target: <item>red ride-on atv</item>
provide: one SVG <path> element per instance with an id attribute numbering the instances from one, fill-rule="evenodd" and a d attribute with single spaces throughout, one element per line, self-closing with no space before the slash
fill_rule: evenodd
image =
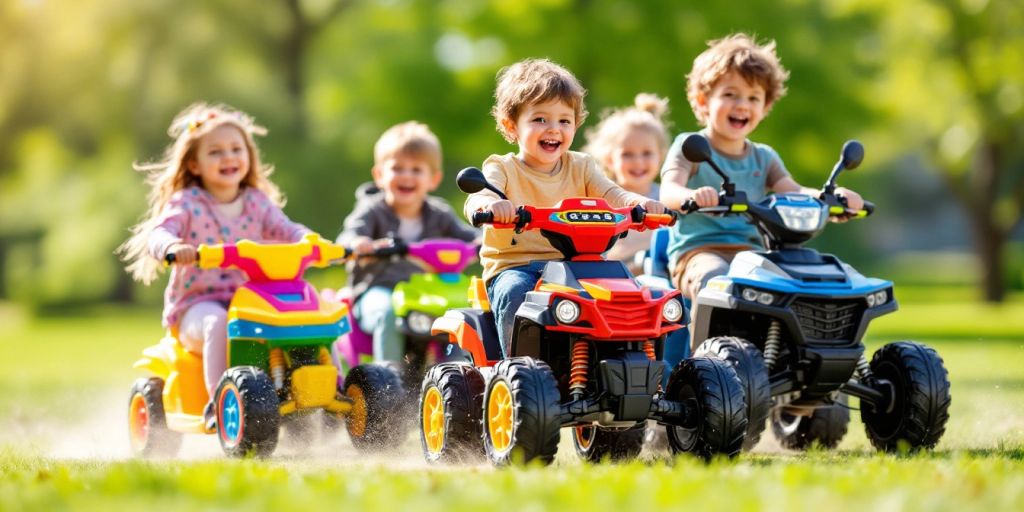
<path id="1" fill-rule="evenodd" d="M 495 229 L 539 230 L 566 259 L 546 262 L 541 279 L 517 312 L 508 356 L 503 360 L 495 323 L 482 280 L 475 278 L 469 290 L 473 307 L 451 310 L 434 322 L 433 333 L 448 333 L 473 362 L 448 362 L 433 367 L 424 378 L 419 405 L 422 447 L 427 461 L 454 460 L 480 451 L 481 426 L 485 452 L 495 465 L 538 459 L 546 463 L 554 459 L 562 427 L 573 427 L 576 453 L 587 460 L 634 458 L 640 451 L 648 418 L 666 426 L 672 452 L 691 452 L 706 459 L 719 454 L 734 456 L 739 452 L 747 422 L 744 397 L 736 372 L 724 362 L 707 358 L 686 359 L 673 369 L 667 390 L 661 387 L 664 366 L 659 357 L 666 334 L 682 327 L 683 308 L 678 291 L 641 287 L 621 262 L 604 260 L 602 254 L 631 229 L 640 231 L 672 224 L 675 216 L 646 214 L 642 208 L 611 208 L 604 199 L 569 198 L 550 208 L 520 205 L 516 224 L 494 224 L 490 212 L 474 214 L 474 225 L 491 223 Z M 487 182 L 480 170 L 471 167 L 460 172 L 457 183 L 464 192 L 471 193 L 487 188 L 505 197 Z"/>

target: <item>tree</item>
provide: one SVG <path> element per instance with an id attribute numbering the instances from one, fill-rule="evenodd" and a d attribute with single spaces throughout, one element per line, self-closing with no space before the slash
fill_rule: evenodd
<path id="1" fill-rule="evenodd" d="M 991 302 L 1003 301 L 1006 292 L 1005 255 L 1008 238 L 1024 219 L 1024 66 L 1024 4 L 1013 0 L 971 1 L 949 0 L 921 0 L 894 2 L 882 0 L 850 2 L 852 9 L 872 13 L 878 17 L 879 35 L 860 41 L 863 56 L 877 64 L 880 74 L 870 77 L 865 101 L 881 110 L 883 139 L 899 143 L 886 149 L 891 153 L 905 153 L 908 147 L 921 146 L 925 156 L 963 208 L 970 222 L 975 252 L 981 269 L 983 298 Z M 899 130 L 899 137 L 891 137 L 893 130 Z"/>

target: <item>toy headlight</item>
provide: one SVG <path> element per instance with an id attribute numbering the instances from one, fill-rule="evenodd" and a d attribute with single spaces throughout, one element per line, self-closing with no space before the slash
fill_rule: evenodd
<path id="1" fill-rule="evenodd" d="M 558 321 L 569 325 L 579 319 L 580 315 L 580 308 L 576 303 L 570 300 L 562 300 L 555 306 L 555 315 Z"/>
<path id="2" fill-rule="evenodd" d="M 411 330 L 416 333 L 419 334 L 429 335 L 432 327 L 433 319 L 430 315 L 418 311 L 414 311 L 409 313 L 407 320 L 408 325 Z"/>
<path id="3" fill-rule="evenodd" d="M 770 305 L 774 303 L 776 298 L 773 294 L 752 288 L 744 288 L 741 293 L 741 297 L 745 300 L 751 302 L 756 302 L 765 305 Z"/>
<path id="4" fill-rule="evenodd" d="M 809 206 L 792 206 L 778 205 L 775 208 L 787 228 L 793 231 L 804 232 L 811 232 L 816 231 L 821 228 L 824 219 L 823 212 L 823 208 L 817 205 Z"/>
<path id="5" fill-rule="evenodd" d="M 683 317 L 683 309 L 682 305 L 678 299 L 673 298 L 664 303 L 662 309 L 662 315 L 665 320 L 669 322 L 677 322 Z"/>
<path id="6" fill-rule="evenodd" d="M 885 304 L 888 300 L 888 292 L 886 289 L 866 295 L 866 300 L 869 307 L 873 307 L 877 305 Z"/>

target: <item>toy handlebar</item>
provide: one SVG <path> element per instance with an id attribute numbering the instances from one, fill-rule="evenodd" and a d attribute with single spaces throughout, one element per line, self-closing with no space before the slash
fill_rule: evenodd
<path id="1" fill-rule="evenodd" d="M 873 214 L 875 207 L 874 203 L 865 200 L 862 210 L 854 210 L 847 207 L 847 198 L 840 196 L 835 196 L 838 201 L 842 206 L 840 207 L 831 207 L 829 210 L 829 215 L 833 217 L 856 218 L 862 218 Z"/>
<path id="2" fill-rule="evenodd" d="M 682 204 L 680 210 L 684 213 L 691 213 L 696 211 L 700 209 L 700 207 L 695 200 L 691 199 L 686 199 Z"/>
<path id="3" fill-rule="evenodd" d="M 478 211 L 474 212 L 471 220 L 473 225 L 477 228 L 483 224 L 493 223 L 494 219 L 494 215 L 493 212 L 487 211 Z"/>
<path id="4" fill-rule="evenodd" d="M 217 268 L 236 268 L 247 273 L 252 280 L 272 280 L 293 279 L 300 275 L 307 266 L 324 267 L 347 260 L 353 254 L 349 248 L 322 239 L 317 233 L 307 233 L 300 242 L 290 243 L 261 243 L 244 240 L 231 244 L 200 245 L 197 249 L 198 257 L 194 265 L 204 269 Z M 170 264 L 176 261 L 175 253 L 166 254 L 163 260 Z"/>

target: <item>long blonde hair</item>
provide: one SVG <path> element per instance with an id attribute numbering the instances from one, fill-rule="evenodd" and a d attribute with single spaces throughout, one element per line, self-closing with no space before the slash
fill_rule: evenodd
<path id="1" fill-rule="evenodd" d="M 635 98 L 633 106 L 609 111 L 604 114 L 598 125 L 586 132 L 587 143 L 583 151 L 593 156 L 601 165 L 608 177 L 614 180 L 615 176 L 607 167 L 607 163 L 613 151 L 631 130 L 645 130 L 654 135 L 658 143 L 660 155 L 663 159 L 669 147 L 669 136 L 665 119 L 668 111 L 668 100 L 649 93 L 640 93 Z"/>
<path id="2" fill-rule="evenodd" d="M 250 168 L 243 180 L 241 187 L 253 187 L 263 192 L 275 204 L 283 206 L 284 200 L 278 188 L 268 178 L 273 170 L 272 166 L 262 164 L 254 136 L 266 135 L 266 129 L 256 124 L 251 116 L 226 105 L 218 104 L 194 103 L 183 110 L 175 117 L 168 129 L 168 134 L 174 141 L 165 149 L 163 158 L 157 162 L 132 164 L 134 169 L 147 174 L 146 182 L 152 187 L 148 195 L 149 209 L 141 221 L 132 228 L 132 236 L 116 250 L 127 264 L 126 270 L 138 281 L 148 284 L 154 280 L 162 267 L 161 262 L 150 256 L 147 251 L 148 239 L 162 212 L 174 193 L 194 185 L 202 186 L 200 179 L 188 171 L 188 163 L 195 158 L 197 143 L 201 138 L 220 126 L 229 125 L 237 127 L 243 135 L 249 156 Z"/>

